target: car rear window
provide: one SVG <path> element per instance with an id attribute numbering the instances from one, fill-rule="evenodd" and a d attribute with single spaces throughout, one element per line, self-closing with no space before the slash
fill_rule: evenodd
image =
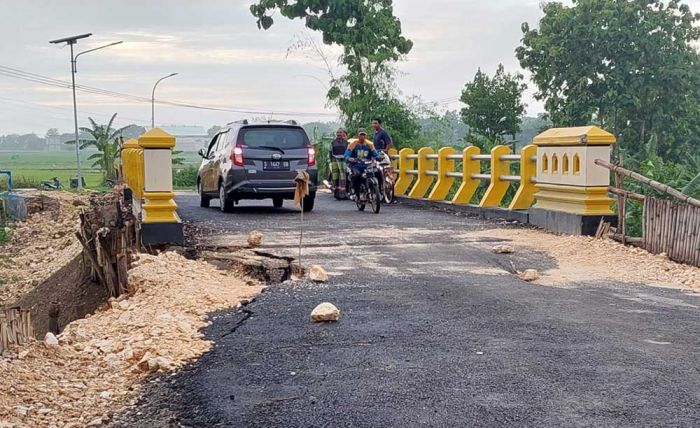
<path id="1" fill-rule="evenodd" d="M 251 148 L 256 148 L 273 147 L 281 149 L 292 149 L 305 147 L 309 145 L 308 137 L 303 129 L 290 127 L 248 127 L 240 130 L 238 138 L 237 144 Z"/>

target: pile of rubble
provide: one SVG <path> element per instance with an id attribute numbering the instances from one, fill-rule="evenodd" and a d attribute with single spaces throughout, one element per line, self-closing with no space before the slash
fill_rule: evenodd
<path id="1" fill-rule="evenodd" d="M 37 190 L 37 195 L 28 199 L 27 208 L 31 214 L 23 221 L 12 223 L 9 231 L 10 241 L 0 247 L 0 306 L 13 302 L 39 284 L 78 255 L 82 250 L 74 234 L 78 229 L 78 218 L 81 207 L 87 203 L 88 196 L 65 192 L 40 193 Z"/>
<path id="2" fill-rule="evenodd" d="M 554 239 L 550 233 L 538 230 L 508 228 L 510 229 L 495 229 L 476 232 L 479 237 L 500 238 L 510 241 L 509 246 L 545 252 L 557 260 L 558 268 L 541 273 L 538 283 L 545 285 L 564 285 L 571 282 L 588 282 L 592 279 L 608 280 L 673 287 L 690 288 L 700 291 L 700 268 L 681 264 L 671 261 L 664 254 L 654 255 L 643 249 L 623 245 L 613 240 L 578 236 L 558 236 Z"/>
<path id="3" fill-rule="evenodd" d="M 0 425 L 78 427 L 107 423 L 114 413 L 136 402 L 140 381 L 150 373 L 161 370 L 172 370 L 196 358 L 211 348 L 211 343 L 203 338 L 199 330 L 207 325 L 207 313 L 236 306 L 260 293 L 263 287 L 250 284 L 249 280 L 218 269 L 206 262 L 189 260 L 174 252 L 167 252 L 157 256 L 141 255 L 136 267 L 130 271 L 129 282 L 130 294 L 111 300 L 108 305 L 91 316 L 68 325 L 56 342 L 50 336 L 43 342 L 35 342 L 17 350 L 14 358 L 0 360 Z"/>

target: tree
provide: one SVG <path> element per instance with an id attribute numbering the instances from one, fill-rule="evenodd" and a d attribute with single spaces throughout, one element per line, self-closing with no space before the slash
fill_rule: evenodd
<path id="1" fill-rule="evenodd" d="M 545 100 L 545 107 L 555 125 L 565 126 L 597 123 L 617 135 L 622 148 L 630 153 L 639 153 L 652 137 L 657 138 L 656 153 L 670 160 L 680 160 L 687 152 L 700 146 L 700 61 L 693 45 L 700 37 L 700 29 L 695 25 L 700 15 L 694 15 L 686 5 L 677 0 L 666 2 L 655 0 L 574 0 L 572 7 L 558 3 L 545 3 L 538 29 L 532 29 L 524 22 L 522 45 L 515 50 L 521 66 L 530 71 L 538 89 L 536 99 Z"/>
<path id="2" fill-rule="evenodd" d="M 470 129 L 494 142 L 503 142 L 506 135 L 512 136 L 513 140 L 520 129 L 521 119 L 525 109 L 525 105 L 522 101 L 522 94 L 526 87 L 523 81 L 523 77 L 520 73 L 512 74 L 506 73 L 502 64 L 499 64 L 495 75 L 490 77 L 479 69 L 471 82 L 466 84 L 460 99 L 466 106 L 461 111 L 461 117 L 464 123 L 468 125 Z"/>
<path id="3" fill-rule="evenodd" d="M 329 45 L 336 44 L 344 49 L 338 61 L 347 72 L 338 78 L 329 70 L 331 84 L 327 94 L 327 99 L 341 110 L 345 124 L 350 130 L 368 126 L 373 116 L 390 115 L 398 112 L 405 113 L 408 109 L 399 101 L 393 78 L 395 71 L 392 65 L 411 51 L 413 45 L 410 40 L 402 36 L 400 20 L 393 15 L 392 0 L 260 0 L 251 6 L 251 12 L 258 20 L 258 28 L 269 29 L 273 24 L 273 18 L 267 12 L 279 10 L 282 16 L 291 19 L 304 19 L 307 28 L 320 32 L 324 43 Z M 401 138 L 412 138 L 418 133 L 395 125 L 386 117 L 387 128 L 399 137 L 394 140 L 402 142 Z M 330 63 L 324 59 L 326 66 L 330 68 Z"/>
<path id="4" fill-rule="evenodd" d="M 117 115 L 115 112 L 106 125 L 99 125 L 90 117 L 88 118 L 91 124 L 91 128 L 81 127 L 80 130 L 88 135 L 88 139 L 80 141 L 81 150 L 92 146 L 96 148 L 98 152 L 89 156 L 87 160 L 93 160 L 92 168 L 99 167 L 103 174 L 105 180 L 116 178 L 116 160 L 120 156 L 122 133 L 124 128 L 116 129 L 111 127 Z M 67 142 L 69 144 L 75 144 L 75 140 Z"/>
<path id="5" fill-rule="evenodd" d="M 138 139 L 142 135 L 146 133 L 146 128 L 138 125 L 132 124 L 122 128 L 121 136 L 126 140 L 134 139 Z"/>
<path id="6" fill-rule="evenodd" d="M 221 126 L 215 125 L 208 129 L 207 134 L 209 138 L 213 138 L 221 129 Z"/>

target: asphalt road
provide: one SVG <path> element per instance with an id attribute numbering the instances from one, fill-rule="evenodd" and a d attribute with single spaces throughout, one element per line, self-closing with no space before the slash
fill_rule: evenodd
<path id="1" fill-rule="evenodd" d="M 355 427 L 462 426 L 700 426 L 700 297 L 691 293 L 636 284 L 582 283 L 563 288 L 545 287 L 523 282 L 508 272 L 511 264 L 545 270 L 556 263 L 543 254 L 493 255 L 491 240 L 470 238 L 471 231 L 502 226 L 448 213 L 401 206 L 384 207 L 381 214 L 358 213 L 350 202 L 337 202 L 322 194 L 314 212 L 305 216 L 307 244 L 305 260 L 323 265 L 332 275 L 329 284 L 287 283 L 272 287 L 242 311 L 217 313 L 205 334 L 217 343 L 212 351 L 181 372 L 152 379 L 138 408 L 117 418 L 117 426 Z M 177 198 L 182 218 L 219 230 L 210 237 L 218 242 L 240 242 L 252 228 L 263 231 L 270 252 L 291 252 L 298 237 L 299 214 L 289 209 L 275 210 L 266 202 L 244 204 L 231 215 L 197 207 L 195 195 Z M 331 324 L 313 324 L 308 319 L 312 307 L 327 300 L 341 308 L 341 321 Z"/>

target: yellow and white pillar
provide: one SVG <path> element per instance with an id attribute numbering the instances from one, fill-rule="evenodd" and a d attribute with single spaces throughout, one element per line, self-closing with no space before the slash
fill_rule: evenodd
<path id="1" fill-rule="evenodd" d="M 169 243 L 181 243 L 183 239 L 182 223 L 176 211 L 177 206 L 174 199 L 172 176 L 172 149 L 175 145 L 176 141 L 175 137 L 158 128 L 153 128 L 138 138 L 138 143 L 143 151 L 143 188 L 141 210 L 142 241 L 144 245 L 153 245 Z"/>
<path id="2" fill-rule="evenodd" d="M 608 188 L 610 181 L 610 174 L 608 170 L 595 164 L 595 159 L 610 160 L 612 147 L 616 142 L 615 136 L 595 126 L 560 128 L 550 129 L 534 138 L 533 143 L 537 146 L 536 203 L 530 211 L 530 221 L 534 224 L 557 232 L 575 234 L 590 234 L 595 231 L 602 216 L 613 216 L 612 206 L 613 201 L 608 195 Z"/>

